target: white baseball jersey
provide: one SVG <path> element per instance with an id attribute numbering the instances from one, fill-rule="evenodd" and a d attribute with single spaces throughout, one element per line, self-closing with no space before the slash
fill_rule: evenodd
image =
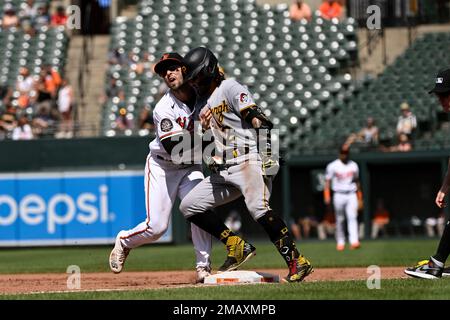
<path id="1" fill-rule="evenodd" d="M 169 89 L 156 105 L 153 115 L 155 125 L 157 129 L 156 137 L 149 145 L 150 151 L 147 157 L 144 182 L 146 213 L 146 220 L 132 229 L 122 232 L 121 243 L 128 248 L 135 248 L 147 243 L 154 242 L 166 232 L 170 222 L 171 212 L 177 197 L 181 200 L 198 184 L 204 179 L 201 164 L 180 165 L 173 162 L 161 143 L 162 140 L 184 133 L 182 129 L 191 131 L 194 127 L 194 121 L 197 117 L 199 110 L 205 103 L 197 100 L 193 111 L 185 104 L 177 99 Z M 212 242 L 211 235 L 195 225 L 191 223 L 192 240 L 195 250 L 197 267 L 205 267 L 210 265 L 210 255 Z"/>
<path id="2" fill-rule="evenodd" d="M 358 166 L 355 162 L 350 160 L 345 164 L 339 159 L 337 159 L 327 165 L 326 172 L 326 179 L 331 180 L 332 188 L 334 192 L 333 199 L 333 203 L 336 219 L 336 233 L 335 233 L 337 244 L 340 246 L 345 244 L 345 228 L 344 224 L 346 218 L 347 221 L 347 229 L 349 237 L 349 241 L 352 245 L 356 245 L 359 243 L 357 213 L 358 202 L 356 194 L 357 188 L 356 182 L 359 175 L 359 170 Z"/>
<path id="3" fill-rule="evenodd" d="M 194 131 L 194 122 L 198 117 L 200 109 L 205 105 L 205 101 L 197 98 L 194 109 L 192 110 L 184 103 L 176 98 L 170 90 L 168 90 L 155 107 L 153 114 L 154 123 L 157 131 L 156 133 L 156 137 L 149 145 L 150 151 L 153 156 L 159 156 L 167 160 L 172 159 L 164 148 L 161 142 L 162 140 L 183 134 L 183 130 Z"/>
<path id="4" fill-rule="evenodd" d="M 359 176 L 359 168 L 356 162 L 349 160 L 346 165 L 339 159 L 337 159 L 327 165 L 326 170 L 326 179 L 331 181 L 332 187 L 331 187 L 334 192 L 357 192 L 357 187 L 356 182 Z"/>
<path id="5" fill-rule="evenodd" d="M 214 136 L 217 150 L 221 153 L 226 155 L 226 161 L 232 160 L 234 162 L 239 163 L 246 159 L 244 153 L 250 153 L 257 154 L 257 138 L 253 129 L 241 116 L 241 112 L 246 109 L 256 105 L 249 91 L 242 85 L 235 80 L 226 79 L 218 86 L 208 99 L 206 107 L 210 109 L 214 120 L 211 121 L 211 129 Z M 233 151 L 237 152 L 237 157 L 232 158 Z"/>

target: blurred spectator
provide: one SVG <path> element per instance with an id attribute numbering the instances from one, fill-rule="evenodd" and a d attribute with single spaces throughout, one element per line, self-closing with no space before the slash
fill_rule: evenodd
<path id="1" fill-rule="evenodd" d="M 119 48 L 115 48 L 113 51 L 109 52 L 108 57 L 108 63 L 111 65 L 119 64 L 122 65 L 126 63 L 126 58 Z"/>
<path id="2" fill-rule="evenodd" d="M 296 240 L 300 240 L 302 238 L 301 233 L 300 225 L 295 220 L 291 218 L 289 221 L 290 229 L 290 230 L 292 234 Z"/>
<path id="3" fill-rule="evenodd" d="M 9 103 L 10 103 L 12 95 L 13 95 L 13 90 L 9 87 L 6 85 L 0 85 L 0 98 L 3 104 L 6 105 Z"/>
<path id="4" fill-rule="evenodd" d="M 24 32 L 30 34 L 30 35 L 34 35 L 35 31 L 33 28 L 32 24 L 38 13 L 37 11 L 37 7 L 34 2 L 34 0 L 28 0 L 26 1 L 21 3 L 20 8 L 19 15 L 20 19 L 20 23 Z"/>
<path id="5" fill-rule="evenodd" d="M 16 11 L 11 3 L 6 3 L 4 6 L 3 11 L 2 28 L 6 29 L 8 28 L 15 27 L 19 26 L 19 18 L 16 14 Z"/>
<path id="6" fill-rule="evenodd" d="M 38 110 L 44 107 L 50 109 L 52 106 L 53 90 L 52 86 L 47 86 L 47 82 L 46 80 L 47 76 L 47 72 L 43 69 L 40 73 L 38 78 L 34 85 L 35 87 L 36 95 L 35 99 L 36 105 L 36 107 Z"/>
<path id="7" fill-rule="evenodd" d="M 142 59 L 139 62 L 136 67 L 136 71 L 138 74 L 142 74 L 148 72 L 153 72 L 153 63 L 149 52 L 144 52 Z"/>
<path id="8" fill-rule="evenodd" d="M 121 108 L 125 108 L 126 106 L 126 100 L 125 93 L 123 89 L 120 89 L 118 95 L 117 94 L 118 100 L 117 105 L 119 109 Z"/>
<path id="9" fill-rule="evenodd" d="M 155 127 L 153 119 L 152 109 L 151 107 L 146 105 L 142 109 L 139 115 L 138 121 L 138 125 L 139 129 L 144 129 L 148 130 L 152 133 L 154 131 Z"/>
<path id="10" fill-rule="evenodd" d="M 438 217 L 430 217 L 425 220 L 425 225 L 426 233 L 428 237 L 442 236 L 445 226 L 445 213 L 441 212 Z"/>
<path id="11" fill-rule="evenodd" d="M 376 239 L 377 238 L 380 231 L 382 232 L 385 237 L 387 235 L 386 226 L 389 224 L 390 220 L 390 215 L 389 211 L 385 208 L 384 202 L 382 199 L 378 199 L 377 202 L 376 208 L 372 222 L 371 239 Z"/>
<path id="12" fill-rule="evenodd" d="M 325 19 L 341 18 L 342 14 L 342 6 L 338 1 L 330 0 L 325 0 L 321 5 L 319 8 L 322 17 Z"/>
<path id="13" fill-rule="evenodd" d="M 232 210 L 225 220 L 224 222 L 227 227 L 234 233 L 239 235 L 242 225 L 241 217 L 237 211 L 233 210 Z"/>
<path id="14" fill-rule="evenodd" d="M 116 120 L 116 131 L 123 132 L 127 130 L 130 130 L 134 128 L 134 124 L 132 120 L 130 120 L 126 109 L 124 108 L 120 108 L 119 113 L 119 115 Z"/>
<path id="15" fill-rule="evenodd" d="M 4 132 L 4 136 L 8 139 L 12 137 L 12 133 L 16 126 L 17 126 L 16 115 L 16 110 L 12 104 L 8 104 L 6 107 L 6 110 L 2 115 L 0 119 L 2 124 L 2 128 Z"/>
<path id="16" fill-rule="evenodd" d="M 105 103 L 108 100 L 118 96 L 121 89 L 117 84 L 117 79 L 112 77 L 109 79 L 109 83 L 106 88 L 105 93 L 105 94 L 101 100 L 102 100 L 101 103 Z"/>
<path id="17" fill-rule="evenodd" d="M 329 236 L 334 236 L 336 227 L 335 216 L 332 210 L 327 209 L 327 210 L 322 221 L 318 224 L 317 228 L 318 236 L 320 240 L 325 240 Z"/>
<path id="18" fill-rule="evenodd" d="M 375 123 L 374 119 L 371 117 L 367 118 L 366 126 L 361 129 L 358 133 L 353 133 L 349 135 L 344 144 L 344 145 L 349 146 L 356 142 L 356 143 L 360 143 L 367 147 L 374 147 L 378 145 L 379 139 L 379 130 Z"/>
<path id="19" fill-rule="evenodd" d="M 406 134 L 410 140 L 414 138 L 414 134 L 417 127 L 417 121 L 416 117 L 412 112 L 408 103 L 404 102 L 403 102 L 400 107 L 401 111 L 401 114 L 398 119 L 397 126 L 397 135 L 400 137 L 401 134 Z"/>
<path id="20" fill-rule="evenodd" d="M 30 31 L 32 23 L 32 22 L 36 17 L 38 13 L 37 11 L 37 7 L 34 0 L 26 0 L 25 2 L 21 3 L 19 14 L 20 20 L 22 27 L 26 33 L 27 32 Z"/>
<path id="21" fill-rule="evenodd" d="M 319 223 L 318 222 L 316 215 L 314 211 L 314 207 L 311 205 L 309 205 L 306 210 L 306 215 L 299 218 L 297 222 L 300 227 L 301 237 L 302 238 L 306 239 L 310 238 L 312 229 L 317 227 Z"/>
<path id="22" fill-rule="evenodd" d="M 52 16 L 51 19 L 51 25 L 54 26 L 65 26 L 68 19 L 68 15 L 67 17 L 65 10 L 65 7 L 61 5 L 58 5 L 55 12 Z"/>
<path id="23" fill-rule="evenodd" d="M 48 10 L 48 5 L 43 3 L 41 3 L 37 5 L 37 14 L 33 20 L 32 21 L 32 25 L 35 30 L 39 30 L 43 27 L 51 25 L 50 24 L 50 18 Z"/>
<path id="24" fill-rule="evenodd" d="M 128 56 L 126 62 L 129 68 L 134 71 L 137 69 L 137 66 L 139 62 L 139 56 L 132 51 L 131 50 L 128 54 Z"/>
<path id="25" fill-rule="evenodd" d="M 301 0 L 294 0 L 291 5 L 290 8 L 290 18 L 294 21 L 298 21 L 302 19 L 311 20 L 312 14 L 311 8 L 310 8 L 308 4 Z"/>
<path id="26" fill-rule="evenodd" d="M 34 0 L 27 0 L 23 2 L 22 2 L 20 6 L 19 15 L 20 18 L 23 19 L 33 19 L 37 14 L 37 7 Z"/>
<path id="27" fill-rule="evenodd" d="M 43 99 L 45 100 L 56 99 L 57 94 L 59 87 L 61 84 L 61 78 L 58 72 L 54 69 L 53 69 L 51 65 L 45 65 L 41 71 L 39 76 L 38 85 L 43 96 L 42 98 L 38 98 L 38 100 Z"/>
<path id="28" fill-rule="evenodd" d="M 30 96 L 32 91 L 34 87 L 34 82 L 33 78 L 30 74 L 29 70 L 25 67 L 21 67 L 19 70 L 19 75 L 18 79 L 16 83 L 16 90 L 17 90 L 19 94 L 18 100 L 18 106 L 21 108 L 26 108 L 30 106 Z"/>
<path id="29" fill-rule="evenodd" d="M 387 151 L 394 152 L 407 152 L 412 151 L 412 145 L 407 135 L 405 134 L 400 134 L 399 139 L 399 143 L 396 145 L 389 147 Z"/>
<path id="30" fill-rule="evenodd" d="M 60 124 L 59 131 L 55 136 L 58 138 L 72 138 L 73 134 L 73 122 L 72 118 L 73 98 L 73 92 L 72 88 L 67 79 L 63 79 L 62 82 L 61 87 L 58 93 L 58 101 L 57 105 L 61 118 Z"/>
<path id="31" fill-rule="evenodd" d="M 375 125 L 375 121 L 372 117 L 368 117 L 366 121 L 366 126 L 362 128 L 358 134 L 358 140 L 368 145 L 370 145 L 374 146 L 378 144 L 379 140 L 379 130 L 377 126 Z"/>
<path id="32" fill-rule="evenodd" d="M 33 135 L 32 130 L 29 124 L 28 125 L 28 120 L 26 115 L 22 115 L 19 119 L 18 122 L 17 127 L 15 127 L 12 133 L 12 140 L 29 140 L 33 139 Z"/>
<path id="33" fill-rule="evenodd" d="M 35 117 L 32 121 L 33 135 L 39 137 L 46 137 L 53 136 L 55 132 L 55 128 L 57 120 L 57 117 L 55 113 L 56 110 L 52 111 L 49 105 L 42 104 L 39 107 Z"/>
<path id="34" fill-rule="evenodd" d="M 300 224 L 301 233 L 303 238 L 306 239 L 310 238 L 312 229 L 315 228 L 317 228 L 319 223 L 318 223 L 317 219 L 313 216 L 308 216 L 301 218 L 298 221 L 299 226 Z"/>

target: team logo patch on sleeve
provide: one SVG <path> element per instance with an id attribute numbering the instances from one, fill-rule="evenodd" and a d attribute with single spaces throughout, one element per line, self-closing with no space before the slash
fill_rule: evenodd
<path id="1" fill-rule="evenodd" d="M 167 118 L 163 118 L 160 123 L 160 127 L 162 132 L 169 132 L 172 128 L 173 130 L 173 124 L 171 120 Z"/>
<path id="2" fill-rule="evenodd" d="M 240 99 L 239 99 L 241 103 L 247 103 L 249 99 L 248 96 L 249 95 L 245 93 L 241 93 L 240 95 Z"/>

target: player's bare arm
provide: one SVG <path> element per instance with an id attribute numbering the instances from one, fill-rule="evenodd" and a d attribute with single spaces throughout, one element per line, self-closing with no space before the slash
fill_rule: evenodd
<path id="1" fill-rule="evenodd" d="M 201 111 L 199 117 L 201 125 L 203 130 L 206 130 L 210 128 L 210 121 L 212 117 L 212 113 L 210 109 L 209 108 L 205 106 Z"/>
<path id="2" fill-rule="evenodd" d="M 447 195 L 450 184 L 450 159 L 449 161 L 446 175 L 445 177 L 442 185 L 440 189 L 437 194 L 435 201 L 436 205 L 440 208 L 444 208 L 446 206 L 445 201 L 445 196 Z"/>
<path id="3" fill-rule="evenodd" d="M 359 178 L 357 178 L 355 182 L 356 182 L 357 188 L 357 194 L 358 206 L 358 210 L 362 210 L 364 205 L 363 195 L 360 180 L 359 182 Z"/>
<path id="4" fill-rule="evenodd" d="M 330 205 L 331 201 L 331 190 L 330 188 L 331 184 L 331 180 L 327 179 L 325 182 L 324 189 L 324 202 L 327 206 Z"/>

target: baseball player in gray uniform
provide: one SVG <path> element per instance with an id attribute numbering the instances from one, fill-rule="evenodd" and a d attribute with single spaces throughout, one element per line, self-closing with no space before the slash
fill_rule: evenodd
<path id="1" fill-rule="evenodd" d="M 199 226 L 218 238 L 229 237 L 230 229 L 221 230 L 208 225 L 206 217 L 211 209 L 229 202 L 243 195 L 250 214 L 265 230 L 288 266 L 289 274 L 284 280 L 288 282 L 300 282 L 314 270 L 311 264 L 297 249 L 294 241 L 284 221 L 269 207 L 272 179 L 278 170 L 278 162 L 271 152 L 270 131 L 273 125 L 257 106 L 248 90 L 235 80 L 225 80 L 223 75 L 219 71 L 217 58 L 208 48 L 200 47 L 189 51 L 185 57 L 187 72 L 186 78 L 196 90 L 198 95 L 209 97 L 206 106 L 202 111 L 201 119 L 204 125 L 209 124 L 214 139 L 215 153 L 208 162 L 213 173 L 196 186 L 181 202 L 180 209 L 187 219 L 194 223 L 200 222 Z M 240 264 L 236 262 L 233 251 L 219 271 L 236 269 Z M 249 257 L 256 250 L 253 246 L 243 252 L 244 257 L 250 251 Z"/>
<path id="2" fill-rule="evenodd" d="M 183 73 L 185 69 L 180 55 L 176 53 L 168 53 L 163 55 L 161 59 L 155 66 L 155 72 L 163 78 L 169 89 L 157 104 L 153 112 L 154 122 L 157 129 L 156 137 L 149 145 L 150 151 L 147 158 L 145 169 L 145 182 L 146 220 L 130 230 L 123 230 L 117 235 L 115 246 L 110 255 L 110 268 L 115 273 L 120 273 L 131 249 L 156 241 L 166 232 L 170 220 L 172 208 L 177 196 L 182 199 L 200 182 L 204 179 L 201 164 L 191 163 L 187 164 L 177 163 L 171 156 L 173 150 L 182 139 L 178 139 L 185 134 L 191 135 L 194 130 L 194 120 L 198 118 L 199 111 L 206 101 L 198 98 L 190 86 L 183 82 Z M 191 224 L 192 239 L 196 255 L 197 282 L 203 282 L 204 278 L 211 274 L 210 257 L 212 236 L 195 225 Z"/>

